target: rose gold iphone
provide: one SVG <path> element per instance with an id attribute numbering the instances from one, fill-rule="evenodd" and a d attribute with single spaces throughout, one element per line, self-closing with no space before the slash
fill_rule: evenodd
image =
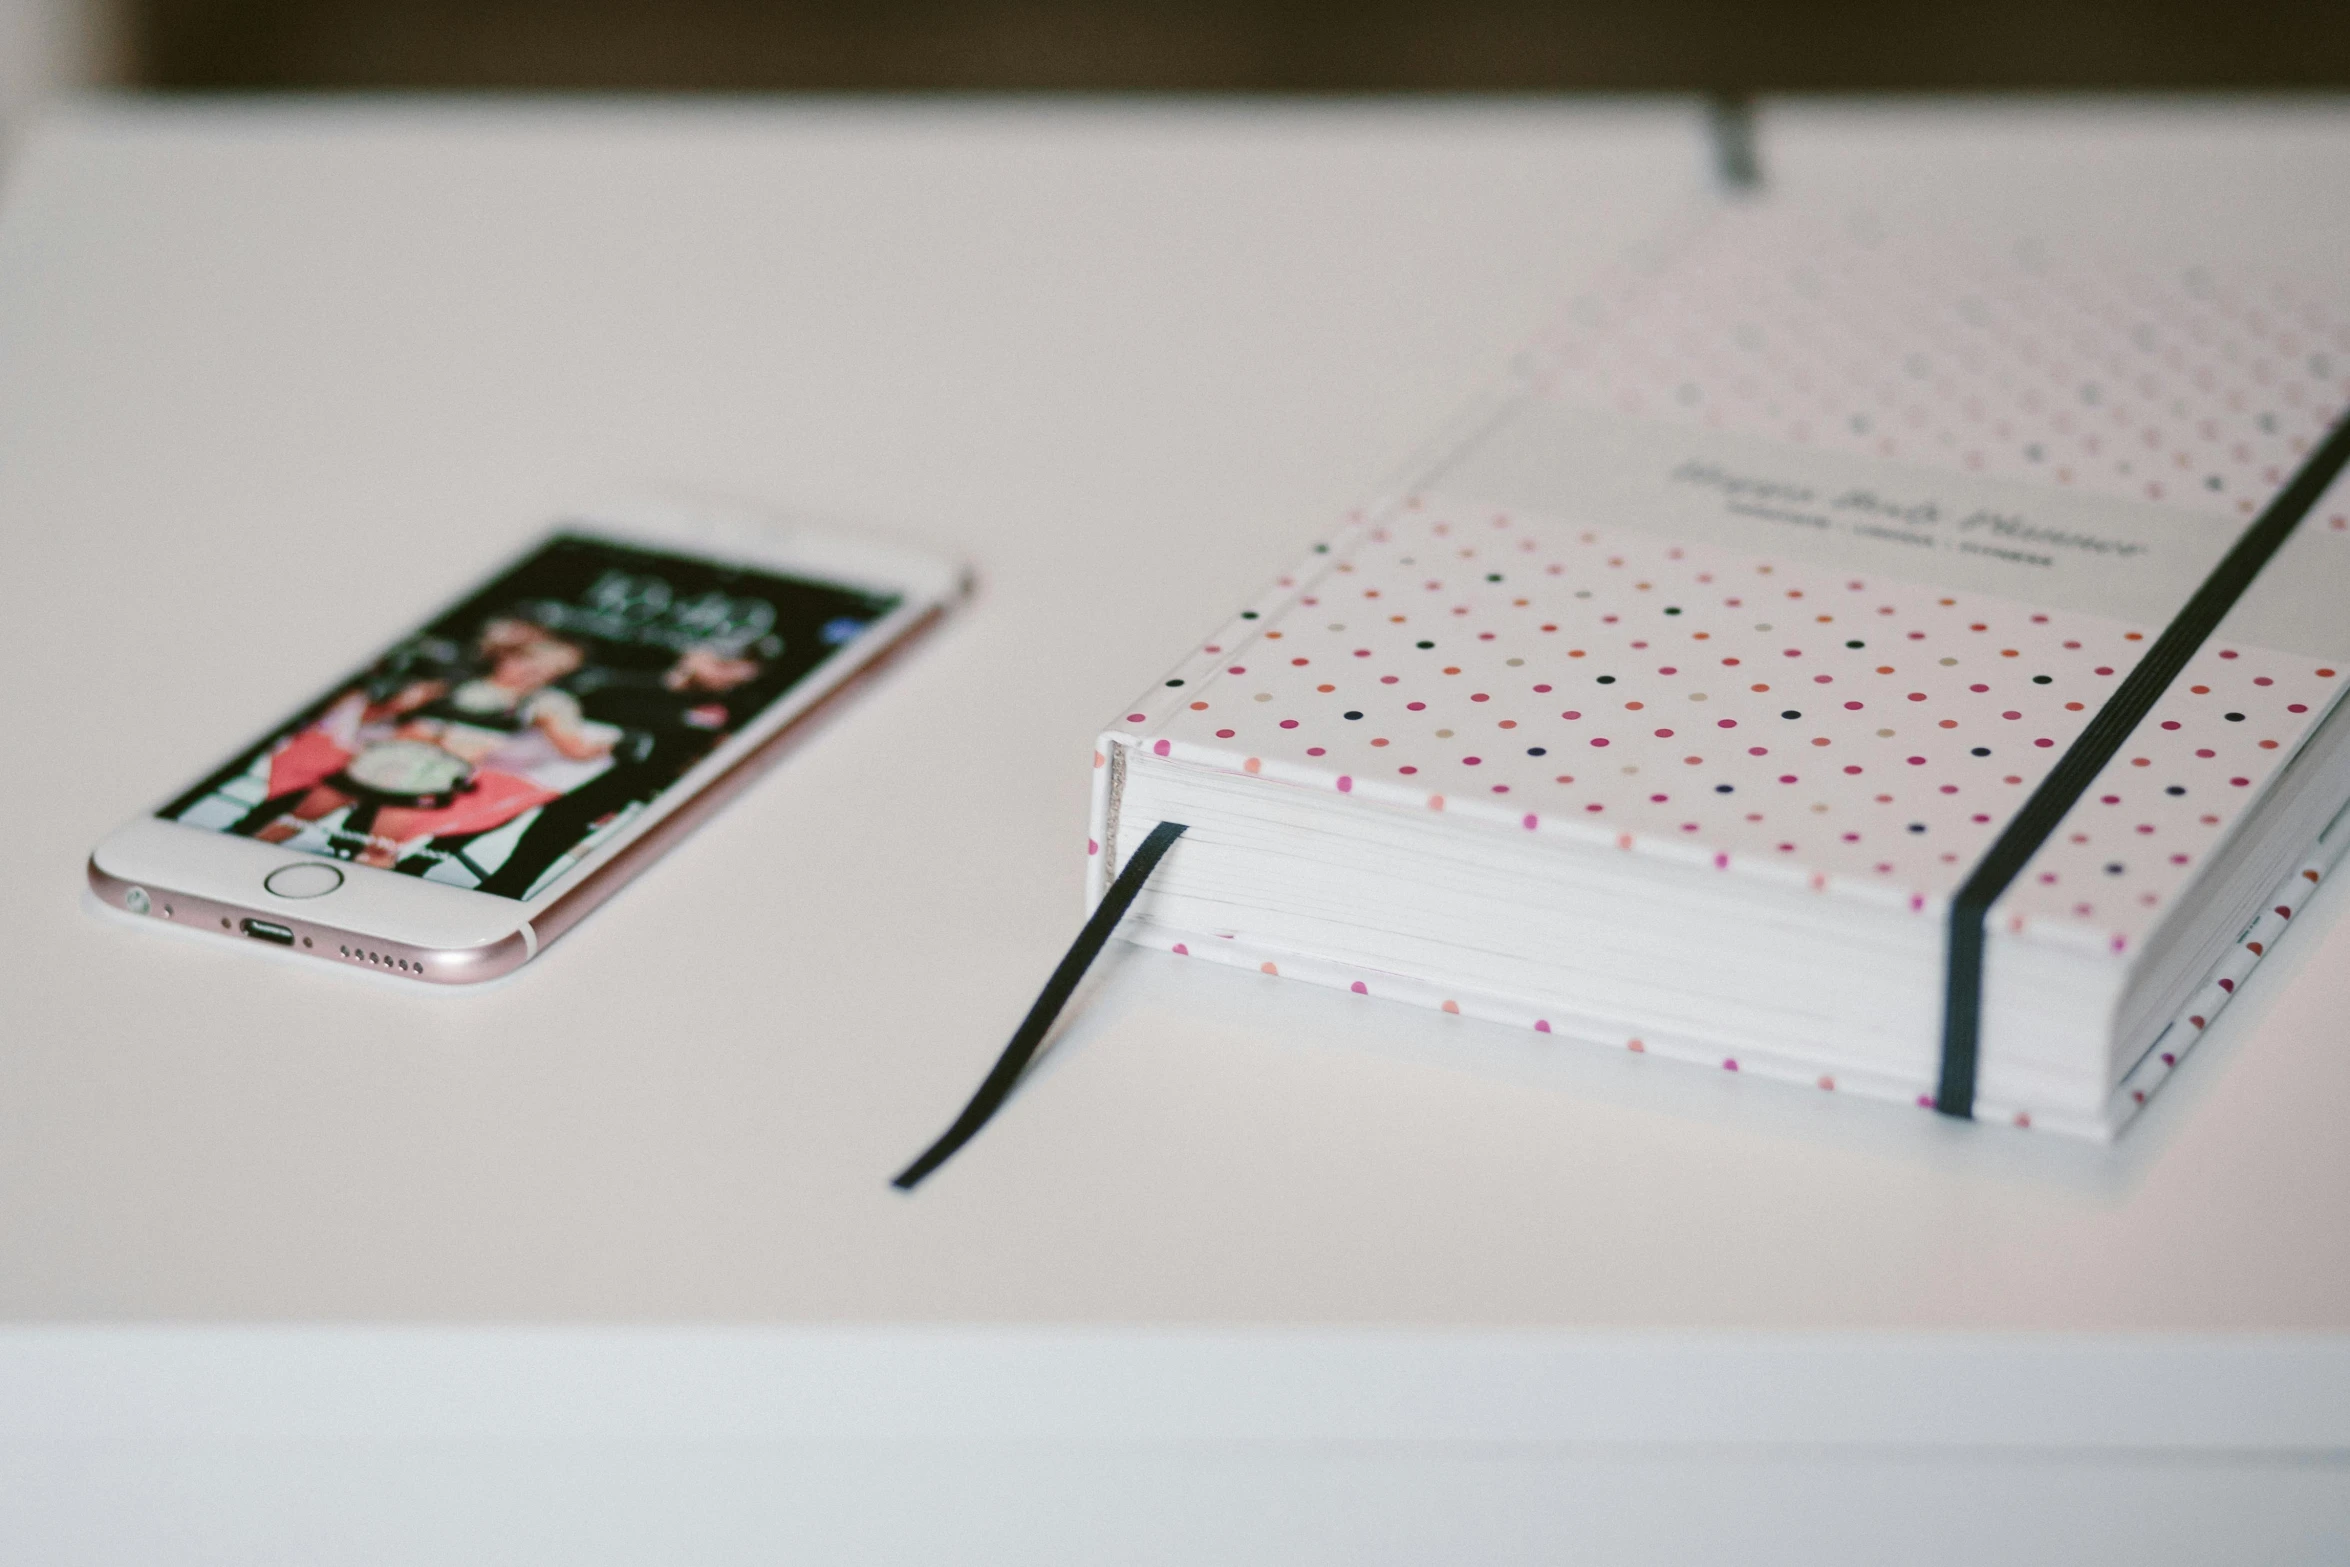
<path id="1" fill-rule="evenodd" d="M 138 916 L 426 984 L 463 984 L 493 978 L 525 963 L 769 764 L 802 723 L 938 620 L 968 585 L 957 564 L 849 532 L 706 508 L 664 505 L 564 523 L 475 589 L 183 792 L 109 836 L 90 857 L 88 879 L 99 900 Z"/>

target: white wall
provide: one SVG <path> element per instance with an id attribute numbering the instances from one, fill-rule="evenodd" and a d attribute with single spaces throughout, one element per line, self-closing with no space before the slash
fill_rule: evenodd
<path id="1" fill-rule="evenodd" d="M 113 7 L 108 0 L 0 0 L 0 170 L 9 152 L 37 114 L 42 103 L 60 92 L 113 80 L 118 31 Z"/>

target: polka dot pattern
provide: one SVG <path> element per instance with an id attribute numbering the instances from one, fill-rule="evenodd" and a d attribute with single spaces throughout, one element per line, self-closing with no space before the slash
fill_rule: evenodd
<path id="1" fill-rule="evenodd" d="M 2248 517 L 2281 485 L 2350 398 L 2350 292 L 2342 278 L 2231 280 L 2190 268 L 2164 270 L 2044 243 L 1987 244 L 1976 233 L 1890 232 L 1870 216 L 1772 202 L 1727 209 L 1658 264 L 1626 263 L 1575 302 L 1538 352 L 1540 383 L 1552 394 L 1580 404 L 1844 450 Z"/>
<path id="2" fill-rule="evenodd" d="M 1409 807 L 1848 892 L 1920 914 L 1936 913 L 2149 644 L 2149 628 L 1609 530 L 1574 527 L 1423 495 L 1380 522 L 1352 524 L 1334 551 L 1200 650 L 1163 688 L 1140 738 L 1154 753 Z M 2041 854 L 2015 916 L 2026 924 L 2095 922 L 2093 940 L 2135 936 L 2223 831 L 2247 790 L 2218 781 L 2272 765 L 2322 709 L 2328 686 L 2303 659 L 2214 647 L 2156 717 L 2182 725 L 2118 758 L 2089 826 L 2071 830 Z"/>
<path id="3" fill-rule="evenodd" d="M 1994 909 L 1994 921 L 2010 931 L 2097 943 L 2121 952 L 2144 937 L 2275 772 L 2322 719 L 2342 685 L 2342 669 L 2316 659 L 2207 642 L 2066 816 Z"/>

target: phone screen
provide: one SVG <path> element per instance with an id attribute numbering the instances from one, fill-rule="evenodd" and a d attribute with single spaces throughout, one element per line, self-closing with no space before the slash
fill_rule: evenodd
<path id="1" fill-rule="evenodd" d="M 656 803 L 691 767 L 771 706 L 898 602 L 898 598 L 562 532 L 452 608 L 401 641 L 159 812 L 168 820 L 510 898 L 530 898 Z"/>

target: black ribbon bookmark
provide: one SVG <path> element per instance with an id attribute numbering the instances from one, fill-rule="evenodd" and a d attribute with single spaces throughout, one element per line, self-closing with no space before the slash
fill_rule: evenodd
<path id="1" fill-rule="evenodd" d="M 1151 830 L 1123 867 L 967 1106 L 942 1136 L 891 1183 L 908 1192 L 949 1159 L 987 1124 L 1008 1098 L 1057 1017 L 1166 852 L 1187 829 L 1185 823 L 1161 822 Z"/>
<path id="2" fill-rule="evenodd" d="M 1942 1059 L 1935 1108 L 1945 1115 L 1971 1119 L 1975 1100 L 1987 914 L 2103 768 L 2350 460 L 2350 416 L 2345 416 L 2218 564 L 2009 823 L 1954 896 L 1949 917 Z"/>

